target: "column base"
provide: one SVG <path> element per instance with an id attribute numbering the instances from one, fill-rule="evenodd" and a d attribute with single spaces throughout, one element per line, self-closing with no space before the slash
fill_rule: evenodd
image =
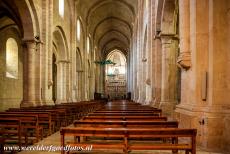
<path id="1" fill-rule="evenodd" d="M 68 101 L 66 100 L 56 100 L 55 104 L 68 103 Z"/>
<path id="2" fill-rule="evenodd" d="M 54 101 L 52 100 L 47 100 L 42 102 L 44 103 L 41 105 L 55 105 Z"/>
<path id="3" fill-rule="evenodd" d="M 160 104 L 160 102 L 155 99 L 153 100 L 155 101 L 153 101 L 151 106 L 157 108 L 159 108 Z"/>
<path id="4" fill-rule="evenodd" d="M 162 111 L 163 115 L 171 117 L 173 117 L 174 110 L 176 105 L 176 102 L 174 101 L 163 101 L 165 102 L 161 101 L 159 105 L 159 108 L 163 110 Z"/>
<path id="5" fill-rule="evenodd" d="M 230 125 L 230 110 L 226 111 L 220 108 L 219 109 L 215 108 L 208 108 L 201 106 L 194 106 L 190 104 L 180 104 L 176 106 L 177 121 L 178 120 L 181 128 L 193 128 L 197 129 L 197 144 L 200 149 L 207 151 L 213 152 L 217 152 L 230 153 L 230 135 L 229 131 Z"/>
<path id="6" fill-rule="evenodd" d="M 73 98 L 72 101 L 73 102 L 77 102 L 77 99 Z"/>
<path id="7" fill-rule="evenodd" d="M 147 98 L 144 102 L 144 105 L 152 105 L 152 100 L 148 99 Z"/>
<path id="8" fill-rule="evenodd" d="M 29 107 L 42 106 L 43 105 L 41 101 L 22 101 L 20 105 L 20 107 Z"/>
<path id="9" fill-rule="evenodd" d="M 137 101 L 139 103 L 143 105 L 146 104 L 143 102 L 145 101 L 139 98 Z"/>

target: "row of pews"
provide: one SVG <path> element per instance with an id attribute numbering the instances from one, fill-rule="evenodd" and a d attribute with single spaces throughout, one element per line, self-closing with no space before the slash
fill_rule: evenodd
<path id="1" fill-rule="evenodd" d="M 6 153 L 20 150 L 22 146 L 26 146 L 31 145 L 56 132 L 62 127 L 68 126 L 70 124 L 75 120 L 79 119 L 91 112 L 95 111 L 102 107 L 105 102 L 103 101 L 87 101 L 89 102 L 66 103 L 58 104 L 53 106 L 49 105 L 33 107 L 17 108 L 10 108 L 4 112 L 0 112 L 0 153 Z M 4 146 L 14 146 L 19 148 L 17 149 L 12 149 L 9 151 L 4 150 Z"/>
<path id="2" fill-rule="evenodd" d="M 113 150 L 115 149 L 122 150 L 122 152 L 126 154 L 134 150 L 172 150 L 173 153 L 177 153 L 179 149 L 180 150 L 184 150 L 186 154 L 190 153 L 195 154 L 196 152 L 196 139 L 197 129 L 184 129 L 178 128 L 178 121 L 169 121 L 166 116 L 162 116 L 162 111 L 159 109 L 147 106 L 143 106 L 137 103 L 130 101 L 117 101 L 115 102 L 110 102 L 105 105 L 95 112 L 91 113 L 79 120 L 74 120 L 74 127 L 62 128 L 60 132 L 61 136 L 61 146 L 64 147 L 68 146 L 71 147 L 83 147 L 92 146 L 92 150 Z M 73 136 L 73 141 L 69 142 L 65 141 L 67 136 Z M 63 147 L 62 154 L 71 153 L 71 151 L 65 151 Z"/>

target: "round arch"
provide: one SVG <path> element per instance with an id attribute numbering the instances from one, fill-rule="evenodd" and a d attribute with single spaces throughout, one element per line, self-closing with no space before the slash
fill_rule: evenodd
<path id="1" fill-rule="evenodd" d="M 97 2 L 93 5 L 92 6 L 88 11 L 87 14 L 86 19 L 88 25 L 89 23 L 89 18 L 92 13 L 93 12 L 99 7 L 106 4 L 111 2 L 111 0 L 102 0 L 104 1 Z M 129 4 L 123 0 L 117 0 L 113 2 L 118 3 L 125 6 L 131 11 L 133 16 L 135 16 L 135 11 L 133 7 Z"/>
<path id="2" fill-rule="evenodd" d="M 123 33 L 119 30 L 115 29 L 111 29 L 103 33 L 99 39 L 98 38 L 98 43 L 96 44 L 100 44 L 101 40 L 107 35 L 110 33 L 114 32 L 119 34 L 125 38 L 127 41 L 129 45 L 130 43 L 130 41 L 128 37 Z"/>
<path id="3" fill-rule="evenodd" d="M 15 0 L 14 2 L 16 6 L 18 9 L 19 14 L 22 24 L 23 30 L 23 39 L 26 40 L 34 40 L 35 35 L 36 36 L 39 36 L 40 34 L 38 21 L 38 17 L 36 11 L 35 12 L 35 7 L 32 0 L 28 0 L 22 1 Z"/>
<path id="4" fill-rule="evenodd" d="M 126 57 L 123 52 L 117 49 L 115 49 L 111 51 L 107 54 L 106 59 L 111 61 L 115 64 L 109 64 L 105 66 L 105 76 L 106 74 L 105 81 L 106 96 L 107 94 L 110 99 L 124 99 L 126 94 L 127 76 L 127 61 Z"/>
<path id="5" fill-rule="evenodd" d="M 120 18 L 112 16 L 108 17 L 107 17 L 99 22 L 94 29 L 93 34 L 93 38 L 95 38 L 96 32 L 99 26 L 105 22 L 109 20 L 115 20 L 120 22 L 123 23 L 123 24 L 128 26 L 129 28 L 130 34 L 132 34 L 132 28 L 130 24 L 126 21 Z"/>
<path id="6" fill-rule="evenodd" d="M 56 57 L 56 77 L 58 82 L 56 84 L 56 88 L 57 94 L 56 103 L 65 102 L 67 101 L 69 84 L 69 76 L 68 72 L 69 65 L 68 67 L 69 61 L 69 53 L 67 41 L 66 36 L 61 26 L 56 26 L 53 32 L 53 52 Z M 50 55 L 53 56 L 53 54 Z M 53 60 L 54 59 L 50 58 L 51 59 Z"/>
<path id="7" fill-rule="evenodd" d="M 65 33 L 61 26 L 56 26 L 54 31 L 53 34 L 53 40 L 56 45 L 56 46 L 58 50 L 57 50 L 58 52 L 57 57 L 62 60 L 69 60 L 69 54 L 68 45 Z"/>

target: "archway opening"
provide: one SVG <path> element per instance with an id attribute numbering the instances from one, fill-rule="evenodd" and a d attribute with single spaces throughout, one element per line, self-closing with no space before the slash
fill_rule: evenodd
<path id="1" fill-rule="evenodd" d="M 68 83 L 68 68 L 67 61 L 66 61 L 68 58 L 68 49 L 65 36 L 61 27 L 56 27 L 54 32 L 53 33 L 53 53 L 55 53 L 56 59 L 56 66 L 57 70 L 56 74 L 57 79 L 56 92 L 57 92 L 56 99 L 55 103 L 58 104 L 62 102 L 67 102 L 67 99 L 69 95 L 69 93 L 68 88 L 69 90 Z M 52 57 L 51 60 L 52 62 Z"/>
<path id="2" fill-rule="evenodd" d="M 127 61 L 125 56 L 120 50 L 116 49 L 114 50 L 113 50 L 107 55 L 106 59 L 105 76 L 106 74 L 105 81 L 105 92 L 109 99 L 122 99 L 126 98 L 126 94 L 127 76 Z"/>

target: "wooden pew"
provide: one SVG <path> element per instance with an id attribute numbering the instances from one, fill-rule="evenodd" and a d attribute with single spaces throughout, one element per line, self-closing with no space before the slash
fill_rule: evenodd
<path id="1" fill-rule="evenodd" d="M 4 147 L 5 143 L 4 145 L 5 139 L 1 138 L 0 139 L 0 153 L 3 154 L 4 152 Z"/>
<path id="2" fill-rule="evenodd" d="M 152 128 L 150 127 L 158 128 L 156 127 L 163 128 L 178 128 L 178 122 L 176 121 L 108 121 L 100 120 L 96 121 L 84 120 L 78 120 L 74 121 L 74 126 L 77 127 L 81 126 L 90 127 L 101 127 L 118 128 L 124 127 L 131 128 L 141 128 L 145 127 L 145 128 L 149 127 Z"/>
<path id="3" fill-rule="evenodd" d="M 46 114 L 50 114 L 52 123 L 51 126 L 52 124 L 52 130 L 51 134 L 52 133 L 56 131 L 59 130 L 60 126 L 60 122 L 59 118 L 60 116 L 58 111 L 54 109 L 47 109 L 43 108 L 45 109 L 40 108 L 40 107 L 36 109 L 37 108 L 33 107 L 31 108 L 10 108 L 6 111 L 9 112 L 28 112 L 33 113 L 31 112 L 37 113 L 46 112 L 48 113 Z M 45 115 L 43 115 L 43 119 L 44 121 L 44 117 Z M 47 115 L 48 116 L 50 115 Z"/>
<path id="4" fill-rule="evenodd" d="M 44 106 L 44 107 L 42 106 L 38 108 L 29 109 L 25 109 L 23 110 L 33 111 L 31 112 L 35 111 L 46 112 L 50 112 L 51 114 L 52 120 L 55 124 L 55 131 L 58 131 L 59 130 L 62 125 L 63 127 L 68 125 L 69 123 L 70 125 L 70 122 L 68 118 L 68 114 L 66 109 L 64 108 L 59 108 L 59 109 L 57 108 Z M 22 109 L 24 108 L 19 108 Z"/>
<path id="5" fill-rule="evenodd" d="M 98 120 L 109 120 L 113 121 L 111 120 L 115 121 L 113 120 L 120 121 L 139 121 L 137 120 L 141 121 L 139 120 L 144 121 L 151 121 L 149 120 L 156 121 L 167 121 L 167 117 L 161 116 L 88 116 L 81 118 L 84 120 L 89 120 L 93 121 Z"/>
<path id="6" fill-rule="evenodd" d="M 127 113 L 123 112 L 125 113 L 91 113 L 87 115 L 90 116 L 161 116 L 161 112 L 157 112 L 147 113 L 142 112 L 136 113 Z"/>
<path id="7" fill-rule="evenodd" d="M 16 118 L 4 118 L 0 117 L 0 138 L 2 139 L 1 142 L 1 146 L 8 145 L 15 145 L 21 148 L 23 144 L 24 145 L 27 146 L 27 138 L 26 134 L 22 128 L 21 121 L 20 119 Z"/>
<path id="8" fill-rule="evenodd" d="M 43 131 L 45 136 L 51 135 L 54 131 L 54 123 L 52 121 L 51 113 L 49 112 L 33 111 L 34 112 L 30 111 L 23 110 L 20 110 L 16 111 L 6 111 L 13 114 L 24 114 L 31 115 L 35 114 L 38 115 L 39 125 L 40 126 L 42 126 L 44 131 Z"/>
<path id="9" fill-rule="evenodd" d="M 138 107 L 140 108 L 109 108 L 111 109 L 107 108 L 101 108 L 100 111 L 106 111 L 115 112 L 119 112 L 124 111 L 122 112 L 129 111 L 151 111 L 155 109 L 144 108 Z"/>
<path id="10" fill-rule="evenodd" d="M 99 110 L 92 113 L 152 113 L 159 112 L 159 113 L 163 111 L 160 109 L 146 110 L 142 110 L 138 109 L 140 110 L 122 110 L 118 111 L 106 110 Z"/>
<path id="11" fill-rule="evenodd" d="M 196 129 L 190 129 L 168 128 L 116 128 L 82 127 L 77 127 L 75 128 L 62 128 L 60 132 L 61 136 L 61 146 L 67 146 L 65 145 L 76 146 L 83 146 L 88 144 L 92 145 L 94 150 L 97 149 L 122 149 L 125 154 L 126 154 L 130 151 L 135 150 L 173 150 L 171 151 L 180 150 L 185 150 L 187 154 L 190 152 L 194 154 L 196 153 Z M 98 142 L 93 143 L 93 142 L 88 143 L 80 142 L 73 142 L 66 144 L 65 139 L 66 136 L 85 137 L 105 137 L 114 138 L 122 138 L 121 142 L 102 142 L 98 143 Z M 128 138 L 140 138 L 144 139 L 153 138 L 170 138 L 172 141 L 172 143 L 147 142 L 143 143 L 133 142 L 129 142 Z M 190 142 L 186 144 L 184 143 L 180 143 L 178 139 L 181 137 L 190 139 Z M 62 154 L 66 151 L 62 150 Z"/>
<path id="12" fill-rule="evenodd" d="M 0 112 L 0 117 L 6 119 L 13 118 L 21 120 L 21 127 L 23 131 L 27 133 L 28 140 L 29 140 L 33 143 L 43 139 L 43 127 L 39 125 L 38 115 L 34 114 L 13 113 L 9 112 Z M 28 134 L 30 133 L 31 135 Z M 35 140 L 34 138 L 35 136 Z"/>
<path id="13" fill-rule="evenodd" d="M 90 102 L 85 102 L 69 103 L 64 103 L 55 105 L 55 108 L 64 108 L 68 109 L 68 113 L 72 114 L 71 115 L 71 122 L 69 124 L 73 122 L 75 120 L 79 119 L 83 116 L 87 115 L 87 114 L 96 110 L 100 108 L 101 108 L 104 103 L 103 101 L 88 101 Z"/>

